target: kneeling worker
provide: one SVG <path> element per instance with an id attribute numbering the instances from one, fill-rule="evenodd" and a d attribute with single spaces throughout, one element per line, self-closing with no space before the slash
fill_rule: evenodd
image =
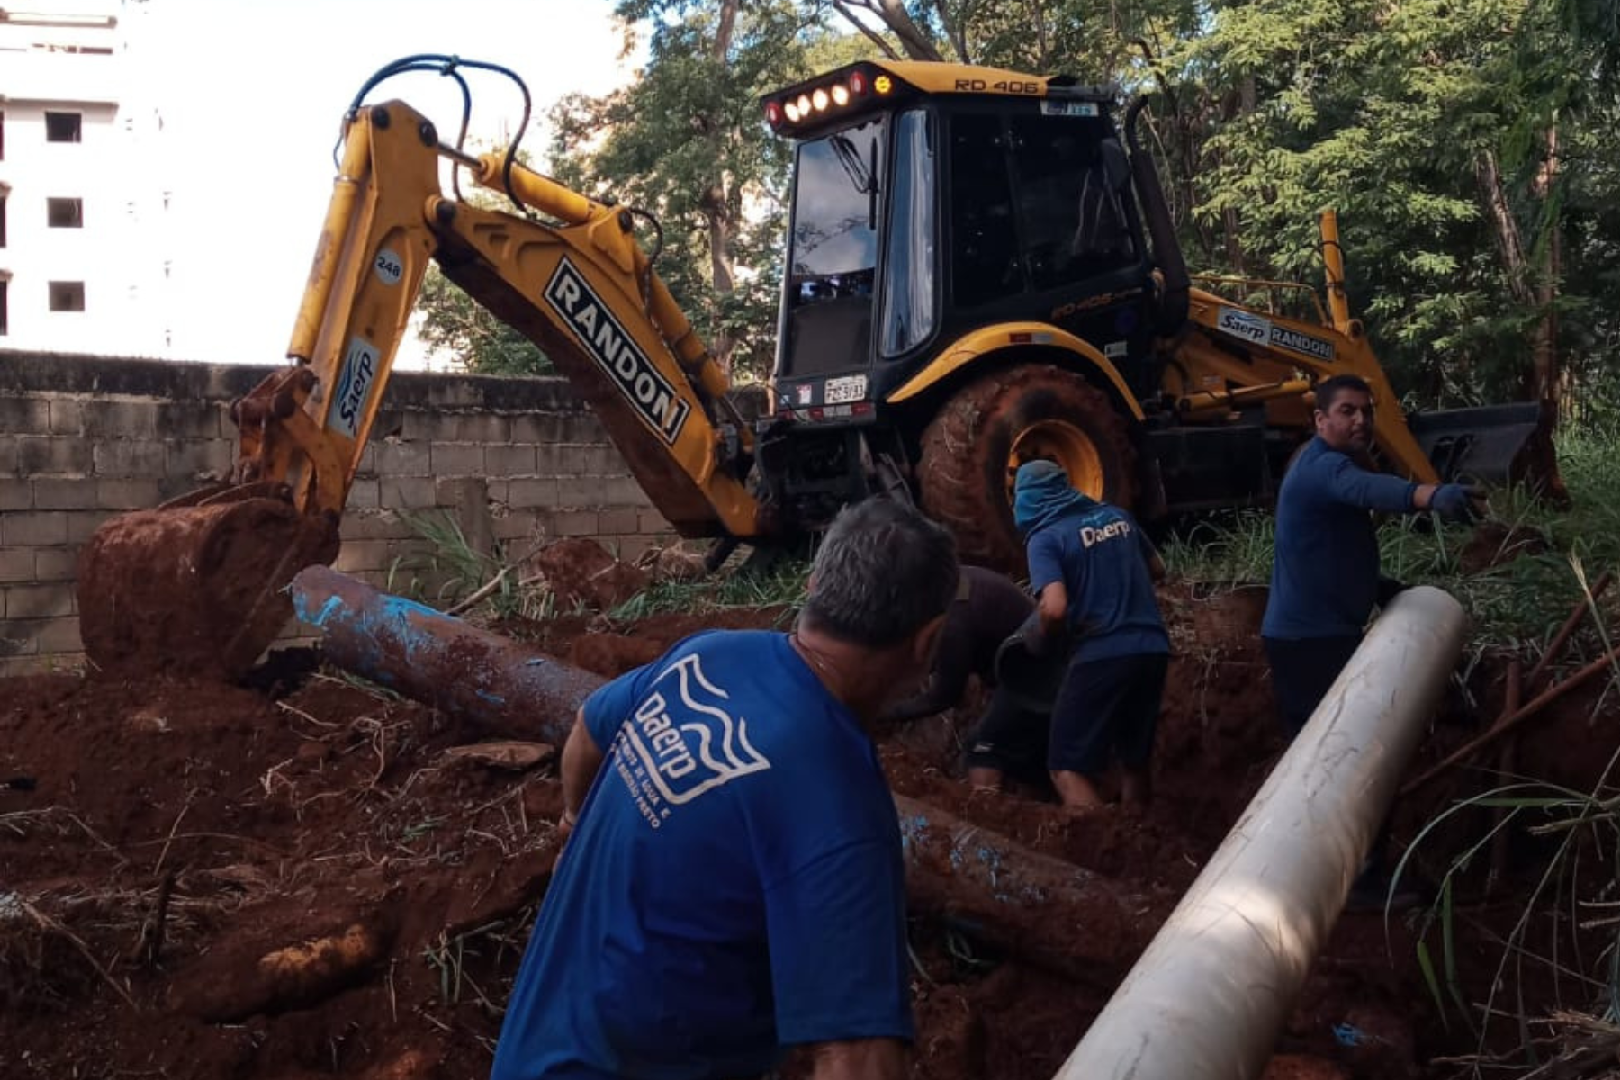
<path id="1" fill-rule="evenodd" d="M 969 749 L 965 756 L 969 781 L 974 787 L 999 789 L 1006 772 L 1022 778 L 1043 771 L 1048 710 L 1031 711 L 1003 680 L 996 666 L 1004 644 L 1035 614 L 1035 603 L 1019 585 L 1000 573 L 980 567 L 963 566 L 958 594 L 948 613 L 928 678 L 920 692 L 895 706 L 884 716 L 887 722 L 904 722 L 935 714 L 960 705 L 971 674 L 993 692 L 991 702 L 969 738 Z"/>
<path id="2" fill-rule="evenodd" d="M 1054 785 L 1066 807 L 1086 810 L 1103 804 L 1095 783 L 1117 756 L 1122 767 L 1121 799 L 1128 805 L 1141 806 L 1148 800 L 1148 769 L 1171 649 L 1152 584 L 1164 576 L 1163 561 L 1130 513 L 1075 491 L 1060 465 L 1039 459 L 1020 466 L 1015 478 L 1014 521 L 1025 536 L 1031 588 L 1039 597 L 1039 633 L 1031 638 L 1032 651 L 1040 652 L 1066 629 L 1075 644 L 1051 720 L 1048 765 Z"/>

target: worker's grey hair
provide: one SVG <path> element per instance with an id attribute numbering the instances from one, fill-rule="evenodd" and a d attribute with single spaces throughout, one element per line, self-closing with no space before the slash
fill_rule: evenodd
<path id="1" fill-rule="evenodd" d="M 814 560 L 810 593 L 800 616 L 808 625 L 839 640 L 875 649 L 899 645 L 946 611 L 957 593 L 960 571 L 954 541 L 947 531 L 912 508 L 887 497 L 872 497 L 841 511 L 827 531 Z"/>

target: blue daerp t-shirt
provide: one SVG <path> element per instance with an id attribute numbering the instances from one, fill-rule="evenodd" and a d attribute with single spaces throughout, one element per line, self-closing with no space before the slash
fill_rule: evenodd
<path id="1" fill-rule="evenodd" d="M 1288 471 L 1277 495 L 1275 552 L 1270 589 L 1262 630 L 1264 637 L 1287 640 L 1361 635 L 1377 601 L 1380 573 L 1379 545 L 1370 511 L 1404 512 L 1411 510 L 1416 483 L 1391 475 L 1368 471 L 1318 437 L 1309 441 Z"/>
<path id="2" fill-rule="evenodd" d="M 875 748 L 853 715 L 831 697 L 780 633 L 713 631 L 687 638 L 657 662 L 609 682 L 587 699 L 584 721 L 605 758 L 544 901 L 509 1002 L 491 1080 L 528 1080 L 541 1077 L 691 1080 L 761 1075 L 773 1068 L 786 1045 L 853 1039 L 913 1037 L 905 931 L 904 867 L 896 811 Z"/>
<path id="3" fill-rule="evenodd" d="M 1032 591 L 1037 595 L 1049 584 L 1062 581 L 1068 593 L 1068 628 L 1079 639 L 1072 659 L 1080 663 L 1138 654 L 1168 654 L 1170 649 L 1149 570 L 1153 548 L 1130 513 L 1106 504 L 1096 503 L 1034 531 L 1026 541 Z"/>

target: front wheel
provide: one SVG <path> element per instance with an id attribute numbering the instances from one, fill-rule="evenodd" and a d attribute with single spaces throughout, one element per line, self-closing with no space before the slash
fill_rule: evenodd
<path id="1" fill-rule="evenodd" d="M 1025 570 L 1024 543 L 1013 522 L 1011 504 L 1014 475 L 1019 464 L 1042 457 L 1063 466 L 1075 489 L 1129 510 L 1135 500 L 1135 455 L 1125 418 L 1107 395 L 1076 373 L 1048 365 L 1029 364 L 986 374 L 957 392 L 927 426 L 923 434 L 919 482 L 922 503 L 927 512 L 954 532 L 962 560 L 1016 573 Z"/>

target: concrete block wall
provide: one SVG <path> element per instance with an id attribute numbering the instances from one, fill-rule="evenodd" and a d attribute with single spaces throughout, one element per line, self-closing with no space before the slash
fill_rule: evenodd
<path id="1" fill-rule="evenodd" d="M 386 587 L 431 599 L 457 584 L 419 525 L 452 520 L 475 549 L 513 559 L 554 537 L 593 537 L 627 560 L 676 539 L 668 524 L 652 506 L 601 427 L 564 381 L 399 373 L 393 376 L 348 502 L 338 568 Z M 123 510 L 151 507 L 226 474 L 235 455 L 236 433 L 228 408 L 273 368 L 225 366 L 0 351 L 0 676 L 75 665 L 82 659 L 73 578 L 77 549 L 104 519 Z"/>

